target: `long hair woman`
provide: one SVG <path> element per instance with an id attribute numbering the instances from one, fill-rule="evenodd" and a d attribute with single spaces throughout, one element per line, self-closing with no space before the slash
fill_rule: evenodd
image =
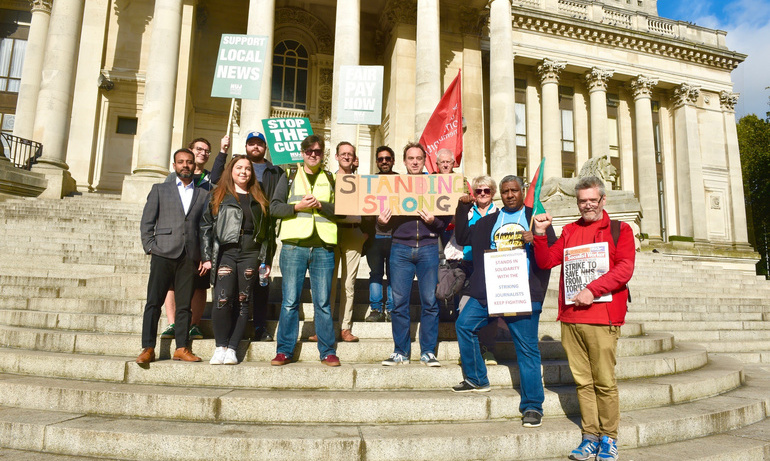
<path id="1" fill-rule="evenodd" d="M 267 200 L 256 179 L 251 161 L 244 155 L 235 155 L 225 168 L 217 187 L 211 194 L 210 202 L 202 218 L 200 234 L 203 266 L 209 268 L 214 287 L 212 317 L 216 349 L 210 361 L 212 365 L 239 363 L 236 352 L 248 320 L 249 295 L 252 291 L 252 285 L 258 282 L 258 267 L 264 262 L 264 255 L 269 254 L 264 246 L 269 245 L 270 223 Z"/>

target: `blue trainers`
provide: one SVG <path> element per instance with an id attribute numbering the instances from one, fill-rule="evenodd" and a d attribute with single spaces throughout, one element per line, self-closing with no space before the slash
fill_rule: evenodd
<path id="1" fill-rule="evenodd" d="M 613 439 L 607 436 L 602 436 L 598 453 L 596 457 L 596 461 L 616 461 L 618 458 L 618 448 L 617 450 L 616 440 Z"/>
<path id="2" fill-rule="evenodd" d="M 584 438 L 579 446 L 570 453 L 569 459 L 579 461 L 584 461 L 595 457 L 599 450 L 599 442 L 588 438 Z"/>
<path id="3" fill-rule="evenodd" d="M 402 355 L 394 352 L 389 358 L 381 362 L 383 366 L 408 365 L 410 361 L 408 357 Z"/>

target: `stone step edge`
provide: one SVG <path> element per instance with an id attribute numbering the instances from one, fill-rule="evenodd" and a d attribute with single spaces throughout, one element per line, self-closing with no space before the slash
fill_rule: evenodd
<path id="1" fill-rule="evenodd" d="M 479 459 L 494 460 L 543 459 L 567 454 L 581 438 L 577 423 L 564 417 L 546 418 L 542 427 L 537 429 L 522 428 L 519 421 L 510 421 L 410 424 L 407 431 L 402 424 L 350 425 L 323 424 L 313 425 L 221 424 L 110 418 L 74 413 L 28 410 L 2 407 L 0 411 L 0 445 L 10 448 L 86 456 L 111 456 L 135 460 L 165 459 L 199 461 L 201 453 L 217 453 L 221 459 L 241 459 L 245 457 L 277 459 L 296 459 L 297 452 L 307 459 L 364 460 L 451 460 Z M 755 386 L 750 389 L 733 391 L 729 394 L 673 407 L 673 411 L 637 410 L 622 413 L 619 439 L 621 450 L 677 442 L 742 428 L 765 419 L 768 389 Z M 171 451 L 169 447 L 185 447 Z"/>

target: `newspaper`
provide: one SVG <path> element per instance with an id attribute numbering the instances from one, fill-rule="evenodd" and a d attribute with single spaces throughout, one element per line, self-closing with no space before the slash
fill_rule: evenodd
<path id="1" fill-rule="evenodd" d="M 589 284 L 609 271 L 609 246 L 607 242 L 601 242 L 573 247 L 564 249 L 563 267 L 564 273 L 564 289 L 565 303 L 569 305 L 576 304 L 571 300 Z M 612 300 L 612 293 L 607 293 L 598 298 L 594 298 L 594 302 L 608 302 Z"/>

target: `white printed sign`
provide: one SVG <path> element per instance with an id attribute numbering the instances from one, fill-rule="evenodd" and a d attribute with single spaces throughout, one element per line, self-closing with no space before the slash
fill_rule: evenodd
<path id="1" fill-rule="evenodd" d="M 340 66 L 338 110 L 337 123 L 342 124 L 380 125 L 381 121 L 383 84 L 383 66 Z"/>
<path id="2" fill-rule="evenodd" d="M 573 247 L 564 249 L 563 269 L 564 273 L 564 289 L 565 303 L 569 305 L 574 304 L 573 298 L 589 284 L 609 271 L 609 249 L 607 241 Z M 608 293 L 594 299 L 594 302 L 608 302 L 612 300 L 612 294 Z"/>
<path id="3" fill-rule="evenodd" d="M 529 277 L 526 251 L 521 249 L 485 252 L 484 257 L 485 281 L 486 285 L 488 312 L 490 316 L 528 314 L 532 312 L 529 282 Z"/>
<path id="4" fill-rule="evenodd" d="M 262 79 L 262 75 L 268 37 L 263 36 L 222 34 L 212 88 L 211 97 L 250 99 L 259 99 Z"/>

